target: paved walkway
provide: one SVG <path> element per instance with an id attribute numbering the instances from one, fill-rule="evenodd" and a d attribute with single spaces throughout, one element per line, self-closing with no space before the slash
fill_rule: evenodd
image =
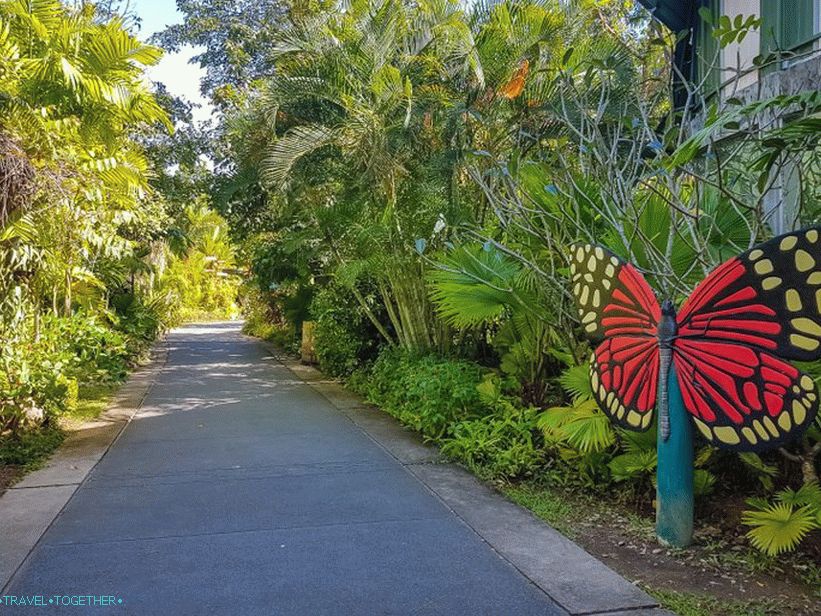
<path id="1" fill-rule="evenodd" d="M 0 613 L 135 614 L 294 614 L 439 614 L 550 615 L 567 613 L 438 497 L 422 481 L 331 402 L 270 355 L 265 345 L 241 335 L 234 324 L 182 328 L 169 337 L 170 356 L 138 413 L 67 504 L 10 583 L 5 594 L 115 595 L 124 602 L 112 608 L 1 608 Z"/>

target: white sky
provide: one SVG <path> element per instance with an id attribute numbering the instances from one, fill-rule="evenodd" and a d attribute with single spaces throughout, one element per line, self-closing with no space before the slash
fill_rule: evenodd
<path id="1" fill-rule="evenodd" d="M 166 53 L 158 65 L 148 68 L 148 75 L 152 80 L 164 83 L 170 92 L 200 106 L 193 109 L 194 120 L 201 122 L 206 121 L 211 117 L 212 109 L 207 100 L 199 92 L 200 80 L 204 73 L 198 64 L 189 64 L 189 60 L 197 53 L 197 49 L 187 45 L 178 53 Z M 140 37 L 144 39 L 172 24 L 182 22 L 182 15 L 176 10 L 176 3 L 172 0 L 131 0 L 131 6 L 142 20 Z"/>

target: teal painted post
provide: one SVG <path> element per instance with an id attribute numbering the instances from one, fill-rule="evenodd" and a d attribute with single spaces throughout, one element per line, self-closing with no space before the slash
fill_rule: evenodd
<path id="1" fill-rule="evenodd" d="M 656 515 L 656 530 L 657 538 L 662 544 L 677 547 L 685 547 L 692 542 L 694 497 L 693 492 L 693 464 L 694 456 L 692 430 L 692 424 L 685 409 L 674 366 L 670 366 L 668 377 L 668 400 L 670 424 L 669 438 L 665 442 L 660 433 L 660 421 L 657 445 L 658 462 L 657 471 Z"/>

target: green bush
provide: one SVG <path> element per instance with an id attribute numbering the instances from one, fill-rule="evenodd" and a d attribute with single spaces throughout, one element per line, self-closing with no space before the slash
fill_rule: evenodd
<path id="1" fill-rule="evenodd" d="M 378 343 L 378 336 L 367 321 L 350 291 L 336 285 L 330 285 L 317 292 L 311 303 L 310 312 L 315 325 L 314 334 L 314 348 L 321 370 L 327 374 L 337 377 L 349 375 L 373 355 Z"/>
<path id="2" fill-rule="evenodd" d="M 245 334 L 267 340 L 288 351 L 294 351 L 299 347 L 295 327 L 291 324 L 284 321 L 277 313 L 262 292 L 254 285 L 246 285 L 241 288 L 242 308 L 245 319 L 242 330 Z"/>
<path id="3" fill-rule="evenodd" d="M 450 431 L 451 436 L 443 441 L 442 452 L 448 457 L 465 465 L 482 478 L 491 479 L 508 479 L 531 476 L 538 470 L 544 460 L 543 450 L 536 425 L 539 410 L 533 407 L 522 408 L 510 398 L 502 396 L 495 380 L 488 379 L 477 387 L 485 404 L 493 409 L 492 414 L 462 421 L 453 425 Z"/>
<path id="4" fill-rule="evenodd" d="M 148 296 L 126 293 L 112 298 L 111 303 L 116 312 L 117 318 L 116 329 L 124 334 L 127 338 L 128 350 L 130 355 L 137 355 L 145 351 L 151 343 L 161 336 L 174 320 L 176 316 L 171 304 L 173 298 L 166 294 L 156 294 Z"/>
<path id="5" fill-rule="evenodd" d="M 83 382 L 116 381 L 123 379 L 127 373 L 130 353 L 126 336 L 122 333 L 114 330 L 97 317 L 77 314 L 67 317 L 46 316 L 42 318 L 40 339 L 38 344 L 43 354 L 64 364 L 68 375 Z"/>
<path id="6" fill-rule="evenodd" d="M 55 427 L 48 427 L 42 430 L 27 430 L 13 436 L 0 437 L 0 465 L 9 465 L 22 466 L 32 469 L 38 467 L 62 442 L 65 435 L 63 431 Z"/>
<path id="7" fill-rule="evenodd" d="M 744 511 L 742 520 L 745 525 L 752 527 L 747 534 L 755 548 L 771 556 L 794 550 L 810 532 L 821 528 L 821 488 L 816 482 L 804 484 L 799 490 L 785 489 L 777 492 L 773 501 L 759 498 L 748 499 L 749 510 Z"/>
<path id="8" fill-rule="evenodd" d="M 443 437 L 458 422 L 488 414 L 491 410 L 481 398 L 477 386 L 482 382 L 483 370 L 472 362 L 444 359 L 427 355 L 418 355 L 393 347 L 382 351 L 367 376 L 357 375 L 352 381 L 353 385 L 373 403 L 427 437 L 435 439 Z"/>
<path id="9" fill-rule="evenodd" d="M 30 429 L 53 425 L 57 416 L 77 406 L 77 381 L 64 373 L 65 367 L 62 363 L 53 361 L 37 349 L 29 349 L 25 355 L 21 348 L 5 349 L 3 356 L 3 369 L 0 373 L 0 437 L 13 437 Z"/>

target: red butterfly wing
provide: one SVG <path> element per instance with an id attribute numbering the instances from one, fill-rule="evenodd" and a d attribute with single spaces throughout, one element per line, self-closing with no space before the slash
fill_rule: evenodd
<path id="1" fill-rule="evenodd" d="M 660 308 L 653 292 L 641 274 L 630 264 L 625 262 L 603 246 L 579 245 L 574 247 L 570 268 L 573 284 L 573 292 L 581 322 L 586 336 L 594 342 L 600 342 L 607 337 L 624 336 L 655 337 L 660 315 Z"/>
<path id="2" fill-rule="evenodd" d="M 751 451 L 772 448 L 792 439 L 812 423 L 818 411 L 818 397 L 813 380 L 790 364 L 764 351 L 750 346 L 705 339 L 680 339 L 675 342 L 674 363 L 685 406 L 692 415 L 696 425 L 704 437 L 715 445 L 730 449 Z"/>
<path id="3" fill-rule="evenodd" d="M 812 379 L 781 359 L 815 360 L 821 358 L 821 228 L 812 228 L 776 238 L 726 262 L 714 271 L 699 285 L 680 311 L 678 336 L 674 343 L 674 361 L 685 404 L 702 434 L 710 441 L 727 448 L 745 450 L 769 448 L 787 441 L 811 424 L 818 410 L 818 397 Z"/>
<path id="4" fill-rule="evenodd" d="M 702 281 L 681 308 L 678 316 L 679 336 L 683 338 L 705 337 L 754 346 L 783 358 L 807 361 L 821 359 L 821 226 L 777 237 L 724 263 Z"/>
<path id="5" fill-rule="evenodd" d="M 574 294 L 580 320 L 588 338 L 600 344 L 593 354 L 590 367 L 591 386 L 599 406 L 618 424 L 632 429 L 643 430 L 650 426 L 656 401 L 658 372 L 658 341 L 656 337 L 660 313 L 659 305 L 649 285 L 635 268 L 601 246 L 574 246 L 571 267 Z"/>
<path id="6" fill-rule="evenodd" d="M 643 431 L 650 427 L 656 402 L 659 368 L 659 349 L 657 340 L 648 337 L 618 336 L 607 339 L 596 348 L 590 361 L 590 380 L 595 398 L 600 408 L 608 414 L 615 423 L 627 428 Z"/>

